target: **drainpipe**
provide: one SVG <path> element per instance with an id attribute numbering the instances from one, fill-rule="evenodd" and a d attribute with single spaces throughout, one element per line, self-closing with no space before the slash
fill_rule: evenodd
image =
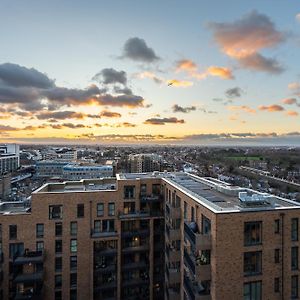
<path id="1" fill-rule="evenodd" d="M 281 220 L 281 299 L 284 300 L 284 215 L 286 214 L 282 213 L 280 214 Z"/>

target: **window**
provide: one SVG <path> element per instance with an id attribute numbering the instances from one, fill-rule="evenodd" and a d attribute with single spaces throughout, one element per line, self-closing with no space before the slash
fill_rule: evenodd
<path id="1" fill-rule="evenodd" d="M 280 291 L 280 282 L 279 278 L 274 278 L 274 291 L 275 293 L 279 293 Z"/>
<path id="2" fill-rule="evenodd" d="M 131 199 L 135 197 L 135 186 L 124 186 L 124 198 L 127 199 Z"/>
<path id="3" fill-rule="evenodd" d="M 59 223 L 55 223 L 55 236 L 58 237 L 62 236 L 62 224 L 60 221 Z"/>
<path id="4" fill-rule="evenodd" d="M 298 268 L 298 247 L 292 247 L 291 250 L 291 269 L 293 270 L 297 270 Z"/>
<path id="5" fill-rule="evenodd" d="M 184 220 L 187 220 L 187 202 L 184 201 Z"/>
<path id="6" fill-rule="evenodd" d="M 256 251 L 258 252 L 245 252 L 244 255 L 244 274 L 245 276 L 254 275 L 260 274 L 262 269 L 262 255 L 261 251 Z"/>
<path id="7" fill-rule="evenodd" d="M 102 231 L 105 232 L 113 232 L 115 231 L 114 224 L 114 220 L 103 220 L 102 225 Z"/>
<path id="8" fill-rule="evenodd" d="M 70 222 L 70 235 L 76 236 L 77 234 L 77 223 L 75 220 L 74 222 Z"/>
<path id="9" fill-rule="evenodd" d="M 293 218 L 291 221 L 291 240 L 294 241 L 298 241 L 298 218 Z"/>
<path id="10" fill-rule="evenodd" d="M 280 249 L 275 249 L 274 254 L 274 259 L 275 263 L 279 263 L 280 261 Z"/>
<path id="11" fill-rule="evenodd" d="M 62 257 L 56 257 L 55 260 L 55 272 L 61 272 L 62 270 Z"/>
<path id="12" fill-rule="evenodd" d="M 36 243 L 36 251 L 43 251 L 44 249 L 44 242 L 43 241 L 39 241 L 37 242 Z"/>
<path id="13" fill-rule="evenodd" d="M 100 217 L 104 215 L 104 204 L 102 203 L 98 203 L 97 206 L 97 216 Z"/>
<path id="14" fill-rule="evenodd" d="M 261 300 L 262 298 L 262 285 L 261 281 L 256 281 L 258 282 L 252 282 L 244 283 L 244 300 Z"/>
<path id="15" fill-rule="evenodd" d="M 60 291 L 55 291 L 55 300 L 62 300 L 62 292 Z"/>
<path id="16" fill-rule="evenodd" d="M 71 273 L 70 276 L 70 287 L 76 287 L 77 285 L 77 273 Z"/>
<path id="17" fill-rule="evenodd" d="M 62 215 L 63 211 L 62 210 L 62 205 L 51 205 L 53 206 L 49 206 L 49 219 L 62 219 Z"/>
<path id="18" fill-rule="evenodd" d="M 70 270 L 72 271 L 77 270 L 77 256 L 71 256 L 70 259 Z"/>
<path id="19" fill-rule="evenodd" d="M 77 217 L 80 218 L 84 217 L 84 204 L 78 204 L 77 207 Z"/>
<path id="20" fill-rule="evenodd" d="M 17 239 L 17 225 L 9 225 L 9 238 L 10 240 Z"/>
<path id="21" fill-rule="evenodd" d="M 146 196 L 147 192 L 147 185 L 145 184 L 141 184 L 140 191 L 141 196 Z"/>
<path id="22" fill-rule="evenodd" d="M 244 225 L 244 244 L 245 246 L 249 246 L 254 245 L 261 244 L 262 240 L 262 222 L 246 222 Z"/>
<path id="23" fill-rule="evenodd" d="M 291 277 L 291 298 L 293 299 L 297 299 L 298 297 L 298 275 L 295 275 Z"/>
<path id="24" fill-rule="evenodd" d="M 61 288 L 62 286 L 62 275 L 55 275 L 55 288 Z"/>
<path id="25" fill-rule="evenodd" d="M 115 204 L 113 203 L 109 203 L 108 206 L 108 215 L 110 216 L 114 216 L 115 214 Z"/>
<path id="26" fill-rule="evenodd" d="M 101 220 L 98 220 L 94 221 L 94 233 L 100 233 L 101 231 Z"/>
<path id="27" fill-rule="evenodd" d="M 62 253 L 62 240 L 56 240 L 55 243 L 55 253 Z"/>
<path id="28" fill-rule="evenodd" d="M 71 291 L 70 289 L 70 300 L 77 300 L 77 290 L 76 289 L 72 289 Z"/>
<path id="29" fill-rule="evenodd" d="M 44 236 L 44 224 L 36 224 L 36 238 L 43 238 Z"/>
<path id="30" fill-rule="evenodd" d="M 194 222 L 195 220 L 195 211 L 194 207 L 191 207 L 191 221 Z"/>
<path id="31" fill-rule="evenodd" d="M 274 229 L 275 234 L 281 233 L 280 232 L 280 219 L 276 219 L 275 222 L 275 231 Z"/>
<path id="32" fill-rule="evenodd" d="M 158 196 L 160 195 L 160 184 L 153 184 L 152 187 L 152 194 Z"/>
<path id="33" fill-rule="evenodd" d="M 77 252 L 77 239 L 71 239 L 70 242 L 70 252 L 75 253 L 73 252 Z"/>
<path id="34" fill-rule="evenodd" d="M 24 244 L 22 243 L 10 243 L 9 246 L 9 258 L 13 258 L 18 255 L 23 254 L 24 250 Z"/>
<path id="35" fill-rule="evenodd" d="M 210 219 L 209 219 L 203 215 L 202 216 L 202 233 L 205 234 L 210 234 L 211 230 L 211 223 Z"/>
<path id="36" fill-rule="evenodd" d="M 200 256 L 196 258 L 196 264 L 204 265 L 208 265 L 210 264 L 211 252 L 210 250 L 202 250 Z M 180 245 L 179 248 L 180 250 Z"/>

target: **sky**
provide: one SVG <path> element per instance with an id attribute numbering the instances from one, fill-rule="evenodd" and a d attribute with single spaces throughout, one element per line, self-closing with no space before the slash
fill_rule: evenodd
<path id="1" fill-rule="evenodd" d="M 292 0 L 220 1 L 191 0 L 139 1 L 135 0 L 121 1 L 32 1 L 0 0 L 0 142 L 37 143 L 144 143 L 207 144 L 300 145 L 300 3 Z"/>

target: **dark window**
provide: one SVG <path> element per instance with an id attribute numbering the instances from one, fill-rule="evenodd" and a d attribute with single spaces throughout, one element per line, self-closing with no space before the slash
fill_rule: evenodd
<path id="1" fill-rule="evenodd" d="M 114 216 L 115 214 L 115 204 L 113 203 L 109 203 L 108 206 L 108 215 L 110 216 Z"/>
<path id="2" fill-rule="evenodd" d="M 115 230 L 114 224 L 114 220 L 103 220 L 102 225 L 102 231 L 105 232 L 114 232 Z"/>
<path id="3" fill-rule="evenodd" d="M 275 249 L 274 252 L 274 259 L 275 263 L 279 263 L 280 261 L 280 249 Z"/>
<path id="4" fill-rule="evenodd" d="M 71 256 L 70 259 L 70 270 L 75 271 L 73 270 L 77 270 L 77 256 Z"/>
<path id="5" fill-rule="evenodd" d="M 291 298 L 293 299 L 297 299 L 298 297 L 298 275 L 295 275 L 291 277 Z"/>
<path id="6" fill-rule="evenodd" d="M 261 244 L 262 240 L 262 222 L 246 222 L 244 225 L 244 245 L 247 246 Z"/>
<path id="7" fill-rule="evenodd" d="M 51 205 L 53 206 L 49 206 L 49 219 L 62 219 L 62 215 L 63 211 L 62 210 L 62 205 Z"/>
<path id="8" fill-rule="evenodd" d="M 292 247 L 291 250 L 291 266 L 292 270 L 297 270 L 298 268 L 298 247 Z"/>
<path id="9" fill-rule="evenodd" d="M 59 223 L 55 223 L 55 236 L 58 237 L 62 236 L 62 229 L 63 231 L 62 227 L 62 223 L 60 221 Z"/>
<path id="10" fill-rule="evenodd" d="M 135 186 L 124 186 L 124 198 L 126 199 L 130 199 L 135 197 Z"/>
<path id="11" fill-rule="evenodd" d="M 84 217 L 84 204 L 78 204 L 77 207 L 77 217 L 80 218 Z"/>
<path id="12" fill-rule="evenodd" d="M 191 207 L 191 221 L 194 222 L 195 220 L 195 211 L 194 207 Z"/>
<path id="13" fill-rule="evenodd" d="M 279 278 L 275 278 L 274 281 L 274 292 L 276 293 L 280 292 L 280 282 Z"/>
<path id="14" fill-rule="evenodd" d="M 40 241 L 36 242 L 36 250 L 39 251 L 43 251 L 44 249 L 44 242 L 43 241 Z"/>
<path id="15" fill-rule="evenodd" d="M 261 300 L 262 298 L 262 285 L 261 281 L 256 281 L 258 282 L 252 282 L 244 283 L 244 300 Z"/>
<path id="16" fill-rule="evenodd" d="M 24 244 L 22 243 L 10 243 L 9 246 L 9 257 L 12 258 L 13 258 L 18 255 L 23 254 L 24 250 Z"/>
<path id="17" fill-rule="evenodd" d="M 147 192 L 147 185 L 145 184 L 141 184 L 140 191 L 141 196 L 146 196 Z"/>
<path id="18" fill-rule="evenodd" d="M 298 218 L 293 218 L 291 221 L 291 240 L 294 241 L 298 241 Z"/>
<path id="19" fill-rule="evenodd" d="M 100 217 L 104 215 L 104 204 L 102 203 L 98 203 L 97 206 L 97 216 Z"/>
<path id="20" fill-rule="evenodd" d="M 56 257 L 55 260 L 55 272 L 61 272 L 62 270 L 62 257 Z"/>
<path id="21" fill-rule="evenodd" d="M 76 287 L 77 285 L 77 273 L 71 273 L 70 276 L 70 287 Z"/>
<path id="22" fill-rule="evenodd" d="M 70 222 L 70 235 L 76 236 L 77 234 L 77 223 L 75 220 L 74 222 Z"/>
<path id="23" fill-rule="evenodd" d="M 55 288 L 61 288 L 62 286 L 62 275 L 55 275 Z"/>
<path id="24" fill-rule="evenodd" d="M 275 222 L 275 228 L 274 232 L 277 234 L 280 233 L 280 219 L 276 219 Z"/>
<path id="25" fill-rule="evenodd" d="M 44 224 L 36 224 L 36 238 L 43 238 L 44 236 Z"/>
<path id="26" fill-rule="evenodd" d="M 211 223 L 210 219 L 209 219 L 203 215 L 202 216 L 202 233 L 205 234 L 210 234 L 211 230 Z"/>
<path id="27" fill-rule="evenodd" d="M 160 184 L 153 184 L 152 187 L 152 194 L 157 196 L 160 195 Z"/>
<path id="28" fill-rule="evenodd" d="M 56 240 L 55 243 L 55 253 L 62 253 L 62 240 Z"/>
<path id="29" fill-rule="evenodd" d="M 245 276 L 254 275 L 260 274 L 262 269 L 262 253 L 261 251 L 258 251 L 254 252 L 245 252 L 244 255 L 244 274 Z"/>
<path id="30" fill-rule="evenodd" d="M 77 290 L 76 289 L 72 289 L 71 291 L 70 289 L 70 300 L 77 300 Z"/>
<path id="31" fill-rule="evenodd" d="M 17 225 L 9 225 L 9 238 L 10 240 L 17 239 Z"/>
<path id="32" fill-rule="evenodd" d="M 60 291 L 55 291 L 55 300 L 62 300 L 62 292 Z"/>
<path id="33" fill-rule="evenodd" d="M 77 239 L 71 239 L 70 242 L 70 252 L 73 253 L 77 252 Z"/>
<path id="34" fill-rule="evenodd" d="M 184 220 L 187 220 L 187 202 L 184 201 Z"/>

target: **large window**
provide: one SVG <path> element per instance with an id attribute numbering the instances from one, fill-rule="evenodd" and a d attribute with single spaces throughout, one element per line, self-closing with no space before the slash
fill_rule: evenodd
<path id="1" fill-rule="evenodd" d="M 17 239 L 17 225 L 9 225 L 9 238 L 10 240 Z"/>
<path id="2" fill-rule="evenodd" d="M 84 204 L 78 204 L 77 207 L 77 217 L 80 218 L 84 217 Z"/>
<path id="3" fill-rule="evenodd" d="M 62 270 L 62 257 L 56 257 L 55 260 L 55 272 L 61 272 Z"/>
<path id="4" fill-rule="evenodd" d="M 62 275 L 55 275 L 55 288 L 61 288 L 62 286 Z"/>
<path id="5" fill-rule="evenodd" d="M 246 222 L 244 225 L 244 245 L 247 246 L 256 245 L 261 243 L 262 241 L 262 222 Z"/>
<path id="6" fill-rule="evenodd" d="M 63 210 L 62 205 L 51 205 L 53 206 L 49 206 L 49 219 L 62 219 Z"/>
<path id="7" fill-rule="evenodd" d="M 291 269 L 293 270 L 297 270 L 298 268 L 298 247 L 292 247 L 291 250 Z"/>
<path id="8" fill-rule="evenodd" d="M 127 199 L 131 199 L 135 197 L 135 186 L 124 186 L 124 198 Z"/>
<path id="9" fill-rule="evenodd" d="M 244 300 L 261 300 L 262 298 L 262 285 L 261 281 L 255 281 L 257 282 L 252 282 L 244 283 Z"/>
<path id="10" fill-rule="evenodd" d="M 36 224 L 36 238 L 43 238 L 44 236 L 44 224 Z"/>
<path id="11" fill-rule="evenodd" d="M 291 240 L 294 241 L 298 241 L 298 218 L 293 218 L 291 221 Z"/>
<path id="12" fill-rule="evenodd" d="M 36 244 L 36 250 L 39 251 L 43 251 L 44 249 L 44 242 L 42 241 L 37 241 Z"/>
<path id="13" fill-rule="evenodd" d="M 58 253 L 62 253 L 62 240 L 56 240 L 55 243 L 55 253 L 60 254 Z"/>
<path id="14" fill-rule="evenodd" d="M 102 203 L 98 203 L 97 206 L 97 216 L 100 217 L 104 215 L 104 204 Z"/>
<path id="15" fill-rule="evenodd" d="M 298 275 L 295 275 L 291 277 L 291 298 L 293 299 L 297 299 L 298 297 Z"/>
<path id="16" fill-rule="evenodd" d="M 24 248 L 24 244 L 22 243 L 10 243 L 9 246 L 9 257 L 12 258 L 13 258 L 17 255 L 23 254 Z"/>
<path id="17" fill-rule="evenodd" d="M 60 221 L 59 223 L 55 223 L 55 236 L 58 237 L 62 236 L 62 229 L 63 231 L 62 227 L 62 223 Z"/>
<path id="18" fill-rule="evenodd" d="M 244 275 L 247 276 L 260 274 L 262 269 L 262 253 L 261 251 L 257 251 L 255 252 L 245 252 L 244 255 Z"/>
<path id="19" fill-rule="evenodd" d="M 115 214 L 115 204 L 113 203 L 109 203 L 108 206 L 108 215 L 110 216 L 114 216 Z"/>

